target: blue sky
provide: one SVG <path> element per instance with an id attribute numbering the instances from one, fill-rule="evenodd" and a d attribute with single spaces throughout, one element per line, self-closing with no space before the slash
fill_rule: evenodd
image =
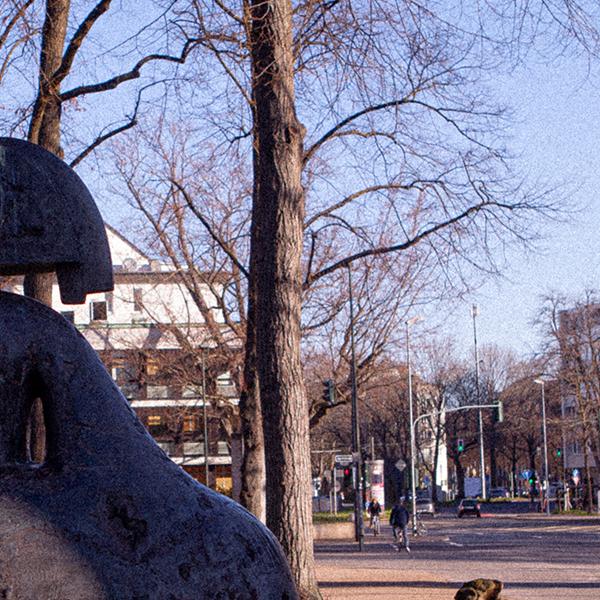
<path id="1" fill-rule="evenodd" d="M 539 337 L 532 323 L 541 303 L 541 297 L 553 290 L 575 296 L 588 287 L 600 287 L 600 235 L 600 204 L 598 200 L 598 180 L 600 174 L 600 67 L 590 70 L 585 58 L 564 57 L 553 61 L 540 61 L 532 52 L 525 64 L 513 73 L 499 77 L 494 91 L 502 102 L 511 107 L 514 112 L 511 150 L 521 155 L 520 166 L 534 179 L 545 179 L 549 185 L 566 183 L 573 192 L 572 199 L 582 210 L 572 215 L 568 222 L 547 224 L 542 231 L 544 238 L 535 254 L 526 255 L 516 250 L 509 255 L 509 267 L 504 273 L 504 279 L 489 282 L 470 297 L 452 304 L 449 310 L 442 309 L 446 330 L 458 339 L 459 348 L 466 353 L 472 349 L 472 322 L 470 316 L 470 306 L 474 301 L 479 307 L 478 329 L 481 343 L 495 343 L 512 349 L 521 354 L 528 354 L 536 349 Z M 115 198 L 103 191 L 104 183 L 88 170 L 94 165 L 90 162 L 81 166 L 80 173 L 93 186 L 101 208 L 110 223 L 117 225 L 127 212 L 121 205 L 117 211 Z M 428 316 L 428 323 L 433 325 L 436 319 Z M 110 198 L 110 202 L 103 205 L 102 198 Z"/>
<path id="2" fill-rule="evenodd" d="M 537 347 L 540 338 L 531 323 L 541 303 L 541 296 L 555 290 L 573 297 L 588 288 L 600 287 L 600 204 L 598 200 L 600 169 L 600 77 L 581 59 L 563 59 L 552 63 L 529 64 L 499 81 L 497 91 L 501 99 L 514 108 L 516 121 L 512 129 L 514 148 L 521 156 L 521 164 L 532 177 L 540 176 L 555 184 L 566 183 L 573 192 L 569 194 L 581 210 L 570 216 L 567 222 L 547 224 L 542 231 L 544 238 L 536 254 L 527 256 L 520 252 L 513 252 L 503 280 L 489 282 L 469 299 L 457 304 L 448 324 L 466 352 L 472 344 L 472 322 L 469 313 L 471 302 L 479 304 L 478 332 L 481 343 L 493 343 L 510 348 L 521 354 L 527 354 Z"/>

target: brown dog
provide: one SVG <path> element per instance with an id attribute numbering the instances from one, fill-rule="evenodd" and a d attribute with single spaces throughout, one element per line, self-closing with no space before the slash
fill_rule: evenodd
<path id="1" fill-rule="evenodd" d="M 463 584 L 462 588 L 458 590 L 453 600 L 500 600 L 500 594 L 502 590 L 502 582 L 497 580 L 485 579 L 476 579 Z"/>

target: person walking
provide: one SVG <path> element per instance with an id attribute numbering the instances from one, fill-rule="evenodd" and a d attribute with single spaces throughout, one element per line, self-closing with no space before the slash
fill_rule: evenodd
<path id="1" fill-rule="evenodd" d="M 410 518 L 410 516 L 403 502 L 397 502 L 392 509 L 390 516 L 390 525 L 392 526 L 394 539 L 398 542 L 398 530 L 400 530 L 402 534 L 402 542 L 405 550 L 410 553 L 408 533 L 408 525 Z M 398 550 L 401 548 L 398 544 Z"/>

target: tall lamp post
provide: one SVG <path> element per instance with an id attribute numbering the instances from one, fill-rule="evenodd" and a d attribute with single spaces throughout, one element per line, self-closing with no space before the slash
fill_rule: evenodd
<path id="1" fill-rule="evenodd" d="M 210 471 L 209 462 L 208 418 L 207 412 L 206 391 L 206 371 L 205 352 L 202 348 L 202 395 L 203 417 L 204 452 L 205 476 L 205 482 L 207 487 L 211 487 L 209 480 Z"/>
<path id="2" fill-rule="evenodd" d="M 473 303 L 471 313 L 473 320 L 474 349 L 475 355 L 475 373 L 476 395 L 476 400 L 478 405 L 481 405 L 479 374 L 479 362 L 477 338 L 476 318 L 479 313 L 477 305 Z M 479 429 L 480 457 L 481 491 L 482 491 L 482 498 L 485 500 L 487 496 L 485 469 L 484 440 L 483 435 L 483 417 L 481 407 L 478 411 Z"/>
<path id="3" fill-rule="evenodd" d="M 550 516 L 549 487 L 548 459 L 547 446 L 547 433 L 546 420 L 545 397 L 545 381 L 541 378 L 537 378 L 533 382 L 541 386 L 542 419 L 543 442 L 544 450 L 544 485 L 545 489 L 544 493 L 546 508 L 546 514 Z"/>
<path id="4" fill-rule="evenodd" d="M 353 293 L 351 270 L 350 265 L 348 265 L 348 274 L 350 318 L 351 360 L 351 396 L 352 418 L 352 446 L 354 477 L 354 490 L 355 500 L 354 504 L 355 530 L 355 538 L 359 545 L 359 551 L 363 551 L 363 525 L 361 476 L 362 472 L 362 460 L 360 448 L 360 435 L 357 392 L 356 369 L 355 343 L 354 336 L 354 316 Z"/>
<path id="5" fill-rule="evenodd" d="M 408 377 L 409 420 L 410 422 L 410 464 L 411 492 L 412 513 L 413 533 L 417 532 L 416 505 L 416 487 L 415 464 L 416 449 L 414 419 L 412 384 L 412 372 L 410 355 L 410 326 L 422 320 L 421 316 L 416 316 L 406 321 L 406 353 Z"/>

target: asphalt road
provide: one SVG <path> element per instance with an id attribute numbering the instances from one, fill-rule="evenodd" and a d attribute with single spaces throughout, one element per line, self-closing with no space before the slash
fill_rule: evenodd
<path id="1" fill-rule="evenodd" d="M 390 527 L 384 526 L 381 537 L 375 538 L 367 531 L 362 557 L 358 552 L 344 553 L 344 562 L 364 567 L 410 570 L 429 573 L 452 584 L 456 590 L 462 582 L 479 577 L 499 579 L 504 583 L 506 597 L 512 600 L 584 599 L 589 600 L 600 600 L 600 517 L 565 517 L 558 515 L 547 516 L 535 513 L 515 512 L 524 510 L 522 505 L 514 506 L 514 511 L 510 511 L 510 505 L 484 508 L 483 518 L 467 517 L 458 520 L 453 513 L 442 514 L 433 519 L 427 517 L 428 535 L 411 540 L 411 554 L 397 551 L 392 543 Z M 317 545 L 318 560 L 334 560 L 342 558 L 328 552 L 326 547 Z M 349 544 L 346 551 L 353 547 Z"/>

